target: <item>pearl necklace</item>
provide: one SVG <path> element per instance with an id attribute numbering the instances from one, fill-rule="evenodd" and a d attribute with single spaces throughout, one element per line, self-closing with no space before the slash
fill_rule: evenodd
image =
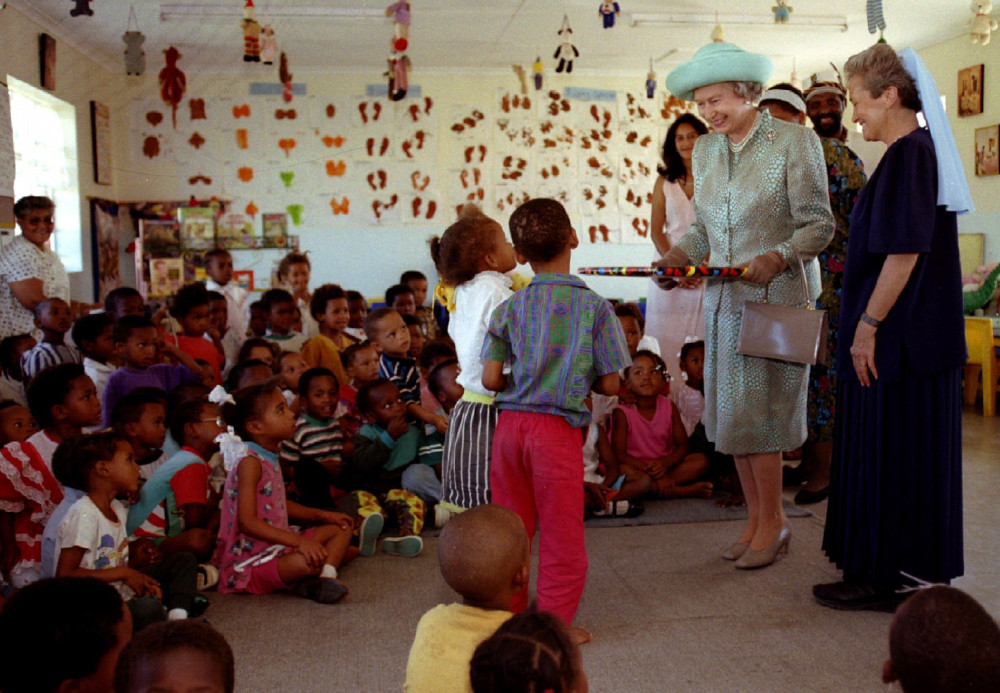
<path id="1" fill-rule="evenodd" d="M 754 131 L 759 120 L 760 112 L 756 111 L 755 118 L 750 128 L 747 133 L 739 143 L 734 143 L 731 138 L 727 137 L 729 149 L 732 153 L 740 153 L 750 140 L 750 136 Z"/>

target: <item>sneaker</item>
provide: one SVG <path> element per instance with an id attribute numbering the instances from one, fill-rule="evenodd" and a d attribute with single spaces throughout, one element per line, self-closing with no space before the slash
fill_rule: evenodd
<path id="1" fill-rule="evenodd" d="M 192 604 L 188 614 L 189 618 L 196 618 L 204 613 L 207 609 L 210 603 L 207 597 L 203 595 L 195 595 L 192 600 Z"/>
<path id="2" fill-rule="evenodd" d="M 324 604 L 331 604 L 339 601 L 348 594 L 348 587 L 338 580 L 330 578 L 319 578 L 303 581 L 294 586 L 294 592 L 300 596 Z"/>
<path id="3" fill-rule="evenodd" d="M 593 513 L 594 517 L 603 518 L 632 518 L 637 517 L 644 512 L 644 507 L 640 502 L 636 501 L 620 500 L 622 501 L 609 501 L 606 508 L 601 511 L 596 511 Z"/>
<path id="4" fill-rule="evenodd" d="M 212 588 L 218 583 L 219 577 L 218 569 L 212 564 L 204 563 L 206 564 L 199 564 L 197 568 L 196 586 L 199 591 L 203 591 Z"/>
<path id="5" fill-rule="evenodd" d="M 448 521 L 452 517 L 453 513 L 439 503 L 434 508 L 434 526 L 439 529 L 443 527 Z"/>
<path id="6" fill-rule="evenodd" d="M 414 557 L 420 554 L 423 547 L 423 543 L 421 537 L 413 535 L 398 537 L 392 537 L 384 539 L 382 543 L 382 550 L 387 554 L 406 557 Z"/>
<path id="7" fill-rule="evenodd" d="M 359 543 L 360 555 L 365 557 L 372 556 L 375 552 L 377 544 L 377 540 L 384 526 L 384 517 L 379 513 L 374 513 L 364 518 L 360 526 L 359 533 Z"/>

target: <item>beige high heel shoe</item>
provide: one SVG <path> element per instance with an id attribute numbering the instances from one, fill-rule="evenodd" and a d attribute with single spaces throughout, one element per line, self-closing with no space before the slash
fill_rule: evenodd
<path id="1" fill-rule="evenodd" d="M 779 553 L 787 553 L 792 533 L 786 521 L 778 535 L 769 547 L 760 551 L 755 551 L 749 548 L 735 564 L 736 569 L 754 569 L 768 566 L 775 561 Z"/>
<path id="2" fill-rule="evenodd" d="M 733 561 L 737 560 L 742 557 L 749 547 L 749 542 L 736 542 L 722 553 L 722 558 L 726 560 Z"/>

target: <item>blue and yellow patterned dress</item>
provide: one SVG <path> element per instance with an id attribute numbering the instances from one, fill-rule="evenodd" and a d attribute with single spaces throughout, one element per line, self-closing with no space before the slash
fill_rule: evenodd
<path id="1" fill-rule="evenodd" d="M 767 290 L 769 303 L 803 305 L 804 300 L 796 251 L 803 257 L 811 299 L 820 295 L 820 279 L 816 255 L 828 246 L 835 229 L 830 207 L 825 163 L 820 140 L 812 130 L 773 119 L 764 111 L 736 152 L 727 136 L 713 133 L 700 137 L 693 152 L 696 222 L 677 245 L 696 264 L 711 253 L 712 265 L 742 266 L 764 252 L 778 251 L 789 266 L 772 279 Z M 740 455 L 773 452 L 798 448 L 806 438 L 807 366 L 738 355 L 736 349 L 744 302 L 765 300 L 765 287 L 741 280 L 708 281 L 705 298 L 706 355 L 704 376 L 706 405 L 704 420 L 707 435 L 721 453 Z"/>

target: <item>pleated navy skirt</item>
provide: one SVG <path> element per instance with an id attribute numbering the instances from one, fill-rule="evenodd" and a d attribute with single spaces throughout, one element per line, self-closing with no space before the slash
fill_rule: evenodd
<path id="1" fill-rule="evenodd" d="M 863 387 L 855 380 L 839 380 L 833 466 L 823 550 L 848 578 L 868 581 L 877 585 L 897 585 L 907 581 L 900 572 L 931 582 L 946 582 L 964 573 L 962 509 L 962 368 L 932 375 Z"/>

